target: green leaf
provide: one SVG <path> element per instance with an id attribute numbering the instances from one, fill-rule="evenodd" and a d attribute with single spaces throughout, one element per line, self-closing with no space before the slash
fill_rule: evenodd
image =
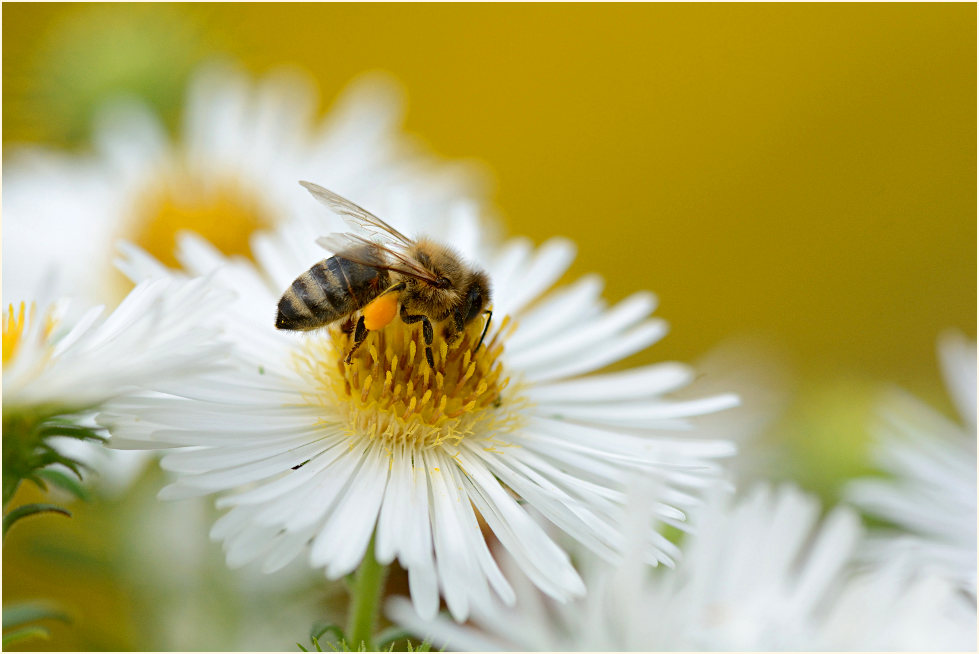
<path id="1" fill-rule="evenodd" d="M 13 643 L 32 638 L 37 638 L 50 639 L 50 631 L 43 627 L 34 625 L 19 629 L 8 634 L 4 634 L 2 638 L 2 645 L 5 647 Z"/>
<path id="2" fill-rule="evenodd" d="M 58 513 L 71 518 L 71 512 L 61 507 L 51 504 L 46 504 L 36 503 L 32 504 L 23 505 L 12 510 L 3 517 L 3 536 L 5 537 L 11 526 L 20 519 L 43 512 L 49 512 Z"/>
<path id="3" fill-rule="evenodd" d="M 308 650 L 301 644 L 297 642 L 296 644 L 299 649 L 303 652 L 308 652 Z"/>
<path id="4" fill-rule="evenodd" d="M 64 612 L 50 606 L 38 603 L 24 603 L 3 607 L 2 624 L 3 629 L 7 629 L 21 626 L 29 622 L 44 619 L 56 619 L 67 623 L 71 620 Z"/>

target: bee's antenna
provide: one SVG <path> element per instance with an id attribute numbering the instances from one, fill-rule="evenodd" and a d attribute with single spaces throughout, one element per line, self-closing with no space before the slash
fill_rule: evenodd
<path id="1" fill-rule="evenodd" d="M 478 351 L 484 339 L 491 321 L 493 312 L 492 309 L 487 309 L 484 313 L 490 314 L 485 323 L 484 328 L 482 332 L 481 337 L 474 351 Z"/>

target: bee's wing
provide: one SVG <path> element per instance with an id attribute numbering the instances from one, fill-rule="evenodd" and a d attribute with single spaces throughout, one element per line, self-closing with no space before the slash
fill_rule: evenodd
<path id="1" fill-rule="evenodd" d="M 354 228 L 365 231 L 373 236 L 379 236 L 387 240 L 392 239 L 406 247 L 412 245 L 412 240 L 407 237 L 381 219 L 361 207 L 330 191 L 316 184 L 306 181 L 298 182 L 305 188 L 320 202 L 339 215 Z"/>
<path id="2" fill-rule="evenodd" d="M 349 260 L 376 268 L 395 272 L 420 279 L 430 283 L 437 283 L 437 277 L 408 254 L 403 247 L 385 245 L 353 233 L 335 233 L 316 239 L 318 244 L 334 254 Z"/>

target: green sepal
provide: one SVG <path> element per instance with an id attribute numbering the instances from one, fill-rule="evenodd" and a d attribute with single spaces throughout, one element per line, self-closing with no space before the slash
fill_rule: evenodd
<path id="1" fill-rule="evenodd" d="M 67 623 L 71 622 L 70 618 L 64 612 L 52 607 L 37 603 L 24 603 L 3 608 L 3 614 L 2 625 L 4 630 L 13 629 L 14 631 L 3 635 L 1 644 L 5 647 L 13 643 L 33 638 L 49 639 L 51 635 L 49 629 L 41 625 L 29 624 L 40 620 L 49 619 L 57 620 Z"/>
<path id="2" fill-rule="evenodd" d="M 322 646 L 320 640 L 324 635 L 329 633 L 332 637 L 327 643 L 333 651 L 349 651 L 343 631 L 341 627 L 333 623 L 315 622 L 311 628 L 309 637 L 312 644 L 317 652 L 323 652 Z M 309 652 L 302 644 L 298 643 L 296 644 L 303 652 Z"/>
<path id="3" fill-rule="evenodd" d="M 54 464 L 61 464 L 68 468 L 77 476 L 79 480 L 83 479 L 81 468 L 88 468 L 83 463 L 64 456 L 46 444 L 41 446 L 42 453 L 38 454 L 35 464 L 37 469 Z"/>
<path id="4" fill-rule="evenodd" d="M 3 629 L 7 629 L 21 626 L 29 622 L 44 619 L 56 619 L 70 624 L 70 619 L 66 613 L 53 607 L 38 603 L 24 603 L 3 607 L 2 624 Z"/>
<path id="5" fill-rule="evenodd" d="M 50 639 L 50 631 L 44 627 L 33 625 L 18 629 L 8 634 L 4 634 L 2 638 L 2 646 L 6 647 L 11 644 L 32 638 Z"/>
<path id="6" fill-rule="evenodd" d="M 81 481 L 88 466 L 56 450 L 49 441 L 51 437 L 59 436 L 92 442 L 105 442 L 106 438 L 100 434 L 101 428 L 84 427 L 75 424 L 76 417 L 63 413 L 56 413 L 53 408 L 40 407 L 28 412 L 18 412 L 4 413 L 3 420 L 4 441 L 3 446 L 3 507 L 7 507 L 22 481 L 29 480 L 43 488 L 47 488 L 46 481 L 63 488 L 81 498 L 86 492 L 78 493 L 79 486 L 66 481 L 63 477 L 45 477 L 46 473 L 39 473 L 42 469 L 55 464 L 63 465 Z"/>
<path id="7" fill-rule="evenodd" d="M 39 429 L 39 435 L 43 438 L 54 436 L 60 436 L 73 438 L 81 440 L 94 440 L 102 442 L 107 442 L 107 438 L 97 433 L 96 428 L 85 427 L 74 424 L 70 421 L 58 418 L 46 421 Z"/>
<path id="8" fill-rule="evenodd" d="M 398 640 L 408 640 L 413 633 L 400 627 L 394 626 L 384 630 L 375 637 L 377 650 L 381 650 L 388 646 L 393 646 Z"/>
<path id="9" fill-rule="evenodd" d="M 20 506 L 4 515 L 3 520 L 3 536 L 5 537 L 8 531 L 13 524 L 23 518 L 43 512 L 49 512 L 58 513 L 71 518 L 71 512 L 64 508 L 51 504 L 34 503 Z"/>
<path id="10" fill-rule="evenodd" d="M 34 477 L 48 482 L 55 486 L 64 490 L 70 493 L 77 498 L 87 502 L 90 498 L 90 493 L 85 487 L 76 480 L 69 476 L 57 470 L 48 468 L 44 468 L 34 473 Z"/>
<path id="11" fill-rule="evenodd" d="M 332 633 L 337 641 L 341 641 L 345 639 L 343 631 L 341 627 L 332 623 L 327 623 L 317 622 L 312 626 L 310 633 L 310 640 L 322 638 L 325 633 Z"/>

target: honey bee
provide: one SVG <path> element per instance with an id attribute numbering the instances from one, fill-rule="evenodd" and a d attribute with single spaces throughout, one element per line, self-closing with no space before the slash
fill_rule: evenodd
<path id="1" fill-rule="evenodd" d="M 316 242 L 335 255 L 314 265 L 295 280 L 279 300 L 275 325 L 277 329 L 307 331 L 326 326 L 347 318 L 346 329 L 354 332 L 354 343 L 346 358 L 346 364 L 371 331 L 380 330 L 392 321 L 397 313 L 406 324 L 421 322 L 427 363 L 434 369 L 432 349 L 434 334 L 433 323 L 444 323 L 443 335 L 450 343 L 460 337 L 465 327 L 482 314 L 489 314 L 475 349 L 479 349 L 491 321 L 489 278 L 485 273 L 468 265 L 450 248 L 428 238 L 410 239 L 379 218 L 359 206 L 316 184 L 302 181 L 302 185 L 319 201 L 361 233 L 338 233 L 319 238 Z M 359 317 L 353 327 L 352 316 L 359 312 Z"/>

